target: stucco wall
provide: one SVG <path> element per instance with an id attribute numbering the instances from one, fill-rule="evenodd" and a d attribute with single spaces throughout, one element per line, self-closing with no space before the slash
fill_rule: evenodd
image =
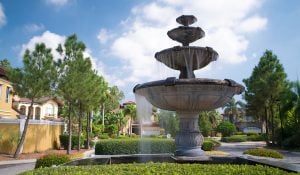
<path id="1" fill-rule="evenodd" d="M 14 123 L 11 124 L 7 123 L 0 123 L 0 153 L 14 153 L 14 152 L 16 148 L 17 143 L 19 135 L 19 125 Z"/>
<path id="2" fill-rule="evenodd" d="M 35 121 L 31 120 L 29 124 L 24 144 L 22 153 L 40 152 L 54 148 L 56 146 L 60 146 L 59 136 L 63 131 L 63 126 L 64 126 L 62 122 L 40 121 Z M 0 133 L 2 136 L 2 143 L 0 140 L 0 153 L 14 153 L 17 142 L 17 139 L 19 135 L 20 127 L 20 123 L 19 125 L 20 120 L 13 120 L 7 121 L 0 120 Z M 5 145 L 9 141 L 13 141 L 11 145 Z"/>
<path id="3" fill-rule="evenodd" d="M 0 85 L 1 83 L 0 90 L 0 117 L 5 118 L 12 118 L 16 119 L 17 117 L 17 113 L 16 111 L 12 109 L 12 94 L 9 95 L 9 99 L 7 103 L 6 100 L 6 91 L 7 87 L 10 87 L 12 91 L 12 87 L 10 83 L 11 82 L 9 82 L 5 80 L 0 78 Z"/>

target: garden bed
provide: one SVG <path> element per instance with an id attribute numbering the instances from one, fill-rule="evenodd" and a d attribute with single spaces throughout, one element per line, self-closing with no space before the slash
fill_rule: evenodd
<path id="1" fill-rule="evenodd" d="M 81 175 L 87 175 L 91 174 L 100 175 L 116 175 L 114 174 L 123 175 L 131 174 L 140 175 L 154 174 L 163 175 L 182 174 L 205 175 L 237 175 L 241 174 L 254 175 L 260 174 L 279 175 L 283 175 L 296 174 L 294 173 L 290 173 L 285 171 L 270 167 L 259 165 L 236 165 L 216 164 L 212 165 L 202 164 L 187 164 L 165 163 L 148 163 L 144 164 L 124 164 L 114 165 L 106 166 L 108 165 L 88 166 L 64 166 L 47 168 L 43 168 L 35 170 L 22 173 L 22 175 L 46 175 L 44 174 L 59 175 L 63 174 L 66 175 L 70 175 L 74 174 Z"/>

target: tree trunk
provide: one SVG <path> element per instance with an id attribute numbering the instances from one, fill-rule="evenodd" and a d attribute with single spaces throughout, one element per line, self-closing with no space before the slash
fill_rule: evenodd
<path id="1" fill-rule="evenodd" d="M 269 126 L 268 117 L 268 113 L 266 105 L 265 107 L 265 114 L 266 128 L 266 142 L 268 146 L 269 144 L 269 127 L 268 124 Z"/>
<path id="2" fill-rule="evenodd" d="M 271 127 L 272 131 L 271 129 L 272 139 L 272 144 L 274 147 L 275 143 L 275 135 L 274 120 L 273 107 L 271 104 L 270 108 L 271 116 L 271 125 L 272 129 Z"/>
<path id="3" fill-rule="evenodd" d="M 132 122 L 133 124 L 132 120 L 133 120 L 131 116 L 130 118 L 129 131 L 129 135 L 132 135 Z"/>
<path id="4" fill-rule="evenodd" d="M 73 104 L 69 103 L 68 119 L 68 135 L 69 133 L 68 138 L 68 143 L 67 154 L 69 155 L 71 154 L 72 142 L 72 128 L 71 115 L 72 105 Z"/>
<path id="5" fill-rule="evenodd" d="M 82 109 L 82 105 L 80 102 L 79 107 L 79 122 L 78 137 L 77 150 L 80 151 L 81 139 L 82 125 L 82 112 L 83 114 Z"/>
<path id="6" fill-rule="evenodd" d="M 33 116 L 33 99 L 31 99 L 31 104 L 29 108 L 28 114 L 26 119 L 23 131 L 20 139 L 15 152 L 14 157 L 14 158 L 18 158 L 19 154 L 21 153 L 21 149 L 23 146 L 26 136 L 27 131 L 30 118 L 30 114 L 33 118 L 32 114 Z"/>
<path id="7" fill-rule="evenodd" d="M 85 149 L 89 149 L 90 147 L 89 143 L 90 137 L 90 131 L 91 125 L 90 127 L 91 121 L 90 123 L 91 117 L 91 112 L 88 112 L 87 115 L 87 120 L 86 135 L 86 142 Z"/>

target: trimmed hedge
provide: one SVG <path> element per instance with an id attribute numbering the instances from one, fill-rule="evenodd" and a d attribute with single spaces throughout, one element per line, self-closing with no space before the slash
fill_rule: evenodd
<path id="1" fill-rule="evenodd" d="M 203 150 L 206 151 L 210 151 L 214 149 L 214 143 L 211 141 L 204 141 L 202 147 Z"/>
<path id="2" fill-rule="evenodd" d="M 233 135 L 229 137 L 223 137 L 222 136 L 221 141 L 226 142 L 243 142 L 247 141 L 247 139 L 246 135 Z"/>
<path id="3" fill-rule="evenodd" d="M 277 151 L 268 149 L 260 148 L 254 148 L 252 149 L 251 149 L 244 151 L 244 154 L 247 154 L 255 156 L 268 157 L 282 159 L 283 157 L 283 155 Z"/>
<path id="4" fill-rule="evenodd" d="M 158 139 L 146 138 L 144 139 L 120 139 L 100 140 L 100 141 L 96 143 L 95 150 L 95 154 L 98 155 L 106 155 L 125 154 L 145 154 L 166 153 L 171 153 L 175 152 L 175 143 L 173 139 Z"/>
<path id="5" fill-rule="evenodd" d="M 126 175 L 130 174 L 139 175 L 150 175 L 154 174 L 159 175 L 178 175 L 182 174 L 195 175 L 237 175 L 241 174 L 254 175 L 262 174 L 269 175 L 292 175 L 296 173 L 290 173 L 276 168 L 259 165 L 247 165 L 209 164 L 186 164 L 164 163 L 147 163 L 145 164 L 124 164 L 89 166 L 64 166 L 47 168 L 43 168 L 22 173 L 22 175 L 44 175 L 48 174 L 55 175 L 62 175 L 60 174 L 69 175 L 74 175 L 72 174 L 81 175 L 88 175 L 92 174 L 99 175 Z"/>
<path id="6" fill-rule="evenodd" d="M 54 165 L 59 165 L 70 161 L 71 159 L 67 155 L 59 154 L 49 154 L 47 155 L 46 155 L 38 159 L 37 159 L 35 167 L 36 170 L 36 168 L 45 167 L 50 167 Z"/>
<path id="7" fill-rule="evenodd" d="M 68 135 L 61 135 L 59 136 L 61 145 L 65 148 L 63 149 L 67 149 L 68 147 Z M 78 146 L 78 136 L 76 135 L 72 135 L 72 149 L 73 149 Z M 83 138 L 81 138 L 81 147 L 82 147 L 84 142 Z"/>

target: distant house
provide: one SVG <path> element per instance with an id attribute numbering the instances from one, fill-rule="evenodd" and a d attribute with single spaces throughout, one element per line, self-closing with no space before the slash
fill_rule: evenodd
<path id="1" fill-rule="evenodd" d="M 59 117 L 58 114 L 58 110 L 61 106 L 62 108 L 63 103 L 59 100 L 56 98 L 45 97 L 38 99 L 34 100 L 33 107 L 33 114 L 31 119 L 36 120 L 55 120 Z M 15 95 L 13 102 L 14 107 L 20 111 L 20 115 L 23 117 L 25 117 L 28 115 L 30 106 L 31 104 L 31 100 L 27 98 L 20 98 L 16 96 Z"/>
<path id="2" fill-rule="evenodd" d="M 151 117 L 147 119 L 141 119 L 141 120 L 138 118 L 133 121 L 129 121 L 131 120 L 130 116 L 127 116 L 129 119 L 126 124 L 121 130 L 121 133 L 133 133 L 139 135 L 160 135 L 163 130 L 164 129 L 160 128 L 158 122 L 156 121 L 155 120 L 153 115 L 147 117 Z M 136 105 L 136 103 L 132 101 L 129 101 L 124 103 L 119 107 L 121 108 L 125 108 L 127 104 L 128 105 Z M 131 123 L 131 127 L 130 125 Z"/>
<path id="3" fill-rule="evenodd" d="M 12 103 L 12 96 L 11 91 L 12 93 L 12 87 L 11 83 L 5 73 L 5 71 L 3 67 L 0 67 L 0 118 L 4 118 L 17 119 L 19 114 L 17 110 L 13 108 Z"/>

